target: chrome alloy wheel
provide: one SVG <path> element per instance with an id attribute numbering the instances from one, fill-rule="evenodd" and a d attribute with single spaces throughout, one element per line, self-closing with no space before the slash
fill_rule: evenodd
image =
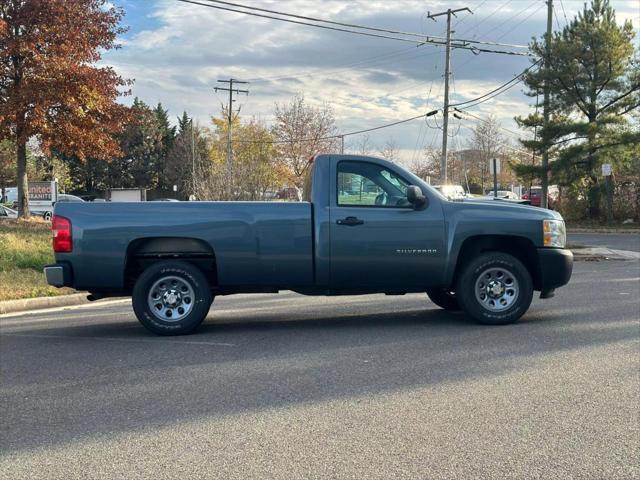
<path id="1" fill-rule="evenodd" d="M 481 305 L 488 310 L 494 312 L 498 312 L 506 310 L 512 306 L 519 296 L 519 290 L 518 283 L 514 275 L 506 269 L 498 267 L 486 269 L 478 278 L 475 283 L 475 294 L 476 298 Z"/>
<path id="2" fill-rule="evenodd" d="M 148 304 L 150 309 L 157 318 L 166 322 L 175 322 L 180 320 L 187 316 L 193 308 L 195 297 L 193 288 L 188 281 L 180 277 L 174 276 L 166 276 L 155 282 L 149 291 L 148 296 Z"/>

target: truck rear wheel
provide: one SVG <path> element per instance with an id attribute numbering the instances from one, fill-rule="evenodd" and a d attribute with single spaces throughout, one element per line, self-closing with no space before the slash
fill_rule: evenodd
<path id="1" fill-rule="evenodd" d="M 533 285 L 530 273 L 524 265 L 516 258 L 511 255 L 500 252 L 487 252 L 470 262 L 464 269 L 457 282 L 456 294 L 458 302 L 466 314 L 481 323 L 493 325 L 502 325 L 515 322 L 526 312 L 531 303 L 533 295 Z"/>
<path id="2" fill-rule="evenodd" d="M 143 271 L 135 284 L 132 297 L 134 311 L 139 321 L 151 332 L 161 335 L 180 335 L 190 333 L 198 327 L 207 315 L 212 301 L 212 294 L 207 279 L 199 269 L 190 263 L 177 261 L 167 261 L 153 264 Z"/>
<path id="3" fill-rule="evenodd" d="M 435 288 L 427 290 L 427 294 L 429 298 L 433 303 L 447 311 L 458 311 L 461 309 L 454 292 L 448 290 L 442 289 Z"/>

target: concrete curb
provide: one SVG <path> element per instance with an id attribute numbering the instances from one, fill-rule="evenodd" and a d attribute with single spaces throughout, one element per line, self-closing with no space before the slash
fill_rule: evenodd
<path id="1" fill-rule="evenodd" d="M 629 251 L 625 250 L 619 250 L 600 247 L 587 247 L 583 248 L 578 248 L 572 249 L 572 252 L 576 261 L 585 260 L 585 261 L 592 260 L 640 260 L 640 252 Z"/>
<path id="2" fill-rule="evenodd" d="M 0 302 L 0 315 L 3 314 L 42 309 L 78 305 L 88 303 L 87 297 L 87 293 L 74 294 L 46 297 L 12 300 L 4 301 Z"/>
<path id="3" fill-rule="evenodd" d="M 567 227 L 567 233 L 599 233 L 622 234 L 640 234 L 640 228 L 619 228 L 621 229 L 603 227 L 585 228 L 575 227 L 577 228 Z"/>

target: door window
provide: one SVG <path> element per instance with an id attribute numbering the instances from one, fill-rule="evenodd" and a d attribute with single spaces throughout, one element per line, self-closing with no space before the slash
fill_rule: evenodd
<path id="1" fill-rule="evenodd" d="M 393 172 L 377 164 L 366 162 L 343 161 L 338 163 L 337 188 L 337 206 L 405 208 L 412 208 L 406 197 L 407 188 L 410 184 Z"/>

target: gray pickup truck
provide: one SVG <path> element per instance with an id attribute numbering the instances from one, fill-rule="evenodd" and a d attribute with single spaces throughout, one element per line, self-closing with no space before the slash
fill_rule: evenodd
<path id="1" fill-rule="evenodd" d="M 44 268 L 48 283 L 58 287 L 67 286 L 91 292 L 89 298 L 132 295 L 134 312 L 142 324 L 156 334 L 172 335 L 193 332 L 207 315 L 215 296 L 239 293 L 276 292 L 289 289 L 306 295 L 399 294 L 424 291 L 435 304 L 447 310 L 462 310 L 469 316 L 484 324 L 506 324 L 516 321 L 528 310 L 535 290 L 547 299 L 572 276 L 573 254 L 565 248 L 565 225 L 559 213 L 539 208 L 489 200 L 485 202 L 450 201 L 415 175 L 390 162 L 375 158 L 349 155 L 319 155 L 310 164 L 303 202 L 198 202 L 110 203 L 57 203 L 52 224 L 56 264 Z"/>

